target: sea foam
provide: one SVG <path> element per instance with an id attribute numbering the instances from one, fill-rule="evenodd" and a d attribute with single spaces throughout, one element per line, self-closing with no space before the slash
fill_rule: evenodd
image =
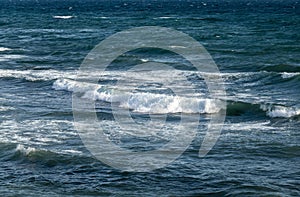
<path id="1" fill-rule="evenodd" d="M 276 108 L 267 111 L 267 115 L 274 118 L 276 117 L 280 117 L 291 118 L 291 117 L 300 115 L 300 111 L 299 107 L 298 109 L 296 108 L 290 107 L 278 106 L 274 107 Z"/>
<path id="2" fill-rule="evenodd" d="M 27 148 L 23 146 L 25 145 L 18 144 L 16 148 L 16 151 L 18 151 L 26 155 L 30 154 L 31 153 L 36 151 L 36 149 L 31 147 L 27 147 Z"/>
<path id="3" fill-rule="evenodd" d="M 284 73 L 281 73 L 281 77 L 284 79 L 288 79 L 293 77 L 296 76 L 300 75 L 300 72 L 290 73 L 286 72 L 282 72 Z"/>
<path id="4" fill-rule="evenodd" d="M 263 104 L 259 107 L 264 111 L 266 111 L 266 115 L 273 118 L 283 117 L 284 118 L 289 118 L 300 115 L 300 108 L 294 107 L 290 107 L 278 105 L 269 105 Z"/>

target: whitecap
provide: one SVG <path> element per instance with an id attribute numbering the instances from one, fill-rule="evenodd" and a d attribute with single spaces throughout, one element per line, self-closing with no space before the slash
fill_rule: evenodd
<path id="1" fill-rule="evenodd" d="M 170 19 L 175 17 L 161 16 L 163 17 L 158 17 L 161 19 Z"/>
<path id="2" fill-rule="evenodd" d="M 3 61 L 9 61 L 15 59 L 21 59 L 26 57 L 28 56 L 20 55 L 16 55 L 10 54 L 8 55 L 0 55 L 0 62 Z"/>
<path id="3" fill-rule="evenodd" d="M 181 46 L 172 45 L 172 46 L 169 47 L 172 48 L 185 48 L 187 47 Z"/>
<path id="4" fill-rule="evenodd" d="M 298 72 L 293 73 L 283 72 L 282 74 L 281 72 L 281 76 L 284 80 L 285 79 L 291 78 L 295 76 L 300 75 L 300 73 Z"/>
<path id="5" fill-rule="evenodd" d="M 53 69 L 47 70 L 20 70 L 4 69 L 0 69 L 0 78 L 10 77 L 11 78 L 16 78 L 25 79 L 29 81 L 34 81 L 43 80 L 47 81 L 48 80 L 52 80 L 64 77 L 69 78 L 75 78 L 76 76 L 76 71 L 65 71 L 51 70 Z"/>
<path id="6" fill-rule="evenodd" d="M 81 155 L 82 153 L 82 151 L 74 150 L 64 150 L 60 152 L 62 153 L 66 154 L 64 153 L 70 154 Z"/>
<path id="7" fill-rule="evenodd" d="M 15 108 L 7 106 L 0 106 L 0 112 L 12 110 L 16 109 Z"/>
<path id="8" fill-rule="evenodd" d="M 27 147 L 27 148 L 23 146 L 25 145 L 18 144 L 16 148 L 16 151 L 19 151 L 24 154 L 27 155 L 31 153 L 36 151 L 36 149 L 31 147 Z"/>
<path id="9" fill-rule="evenodd" d="M 273 130 L 275 129 L 274 127 L 270 125 L 270 121 L 261 122 L 257 121 L 246 121 L 248 122 L 229 123 L 225 123 L 223 126 L 224 130 L 229 131 L 250 131 L 257 130 L 261 131 L 261 130 L 265 131 L 269 130 Z"/>
<path id="10" fill-rule="evenodd" d="M 173 96 L 173 95 L 153 93 L 147 92 L 132 92 L 128 91 L 120 90 L 114 87 L 110 88 L 106 86 L 102 86 L 97 84 L 84 83 L 71 80 L 63 79 L 59 79 L 54 82 L 53 87 L 56 90 L 64 90 L 78 93 L 82 93 L 81 96 L 82 99 L 97 100 L 109 102 L 116 102 L 120 103 L 119 107 L 131 109 L 136 112 L 143 113 L 161 114 L 172 113 L 218 113 L 224 105 L 224 103 L 220 101 L 213 99 L 202 99 L 195 97 Z"/>
<path id="11" fill-rule="evenodd" d="M 157 19 L 171 19 L 176 17 L 164 16 L 160 16 L 162 17 L 158 17 L 152 18 L 156 20 Z"/>
<path id="12" fill-rule="evenodd" d="M 296 107 L 290 107 L 278 105 L 265 104 L 261 104 L 260 107 L 263 111 L 266 111 L 267 116 L 271 117 L 272 118 L 276 118 L 280 117 L 287 118 L 291 118 L 291 117 L 300 115 L 300 108 Z"/>
<path id="13" fill-rule="evenodd" d="M 70 19 L 74 17 L 75 16 L 60 16 L 56 15 L 58 16 L 53 16 L 53 18 L 58 19 Z"/>
<path id="14" fill-rule="evenodd" d="M 54 82 L 52 87 L 56 90 L 63 90 L 75 92 L 82 92 L 80 93 L 87 92 L 93 90 L 95 90 L 101 87 L 100 85 L 88 83 L 82 83 L 74 81 L 75 80 L 60 78 L 62 79 L 58 79 Z"/>
<path id="15" fill-rule="evenodd" d="M 141 59 L 142 62 L 148 62 L 150 60 L 146 59 Z"/>
<path id="16" fill-rule="evenodd" d="M 0 47 L 0 52 L 12 50 L 12 49 L 4 47 Z"/>
<path id="17" fill-rule="evenodd" d="M 290 107 L 280 106 L 276 106 L 271 109 L 270 108 L 267 112 L 267 115 L 273 118 L 280 117 L 287 118 L 291 118 L 291 117 L 300 115 L 300 109 L 298 108 Z"/>

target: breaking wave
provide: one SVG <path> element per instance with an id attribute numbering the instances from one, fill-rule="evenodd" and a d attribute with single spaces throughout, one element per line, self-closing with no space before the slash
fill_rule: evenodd
<path id="1" fill-rule="evenodd" d="M 217 113 L 224 107 L 224 102 L 218 101 L 211 99 L 203 99 L 195 97 L 183 97 L 166 94 L 158 94 L 147 92 L 139 92 L 131 93 L 125 90 L 119 90 L 115 87 L 110 88 L 97 84 L 80 83 L 75 81 L 77 71 L 62 71 L 50 69 L 48 70 L 37 69 L 27 70 L 22 70 L 0 69 L 0 78 L 11 78 L 24 79 L 28 81 L 54 81 L 53 86 L 52 87 L 56 90 L 63 90 L 71 92 L 78 92 L 82 94 L 82 98 L 87 99 L 98 100 L 108 102 L 117 102 L 121 108 L 127 108 L 140 113 L 155 113 L 159 114 L 172 113 Z M 227 108 L 227 115 L 237 115 L 249 112 L 262 112 L 267 116 L 274 118 L 282 117 L 285 118 L 289 118 L 299 116 L 299 107 L 291 106 L 285 106 L 274 103 L 273 104 L 261 102 L 250 102 L 241 98 L 238 103 L 232 98 L 223 98 L 228 101 Z M 226 82 L 230 84 L 235 81 L 240 80 L 237 82 L 241 83 L 262 85 L 260 79 L 266 76 L 271 76 L 276 78 L 276 83 L 293 79 L 298 79 L 300 75 L 300 72 L 278 72 L 280 73 L 263 71 L 261 72 L 231 73 L 224 73 L 216 74 L 223 78 Z M 127 73 L 122 72 L 108 71 L 102 76 L 99 77 L 103 80 L 117 80 L 124 77 L 123 75 L 127 76 Z M 181 71 L 179 70 L 173 73 L 172 77 L 176 77 L 178 75 L 189 75 L 194 72 L 188 71 Z M 200 75 L 217 75 L 212 73 L 200 73 Z M 255 77 L 256 77 L 252 83 L 251 79 Z M 137 76 L 128 76 L 132 78 Z M 4 110 L 2 107 L 0 111 Z"/>
<path id="2" fill-rule="evenodd" d="M 71 91 L 77 93 L 81 93 L 81 98 L 86 99 L 97 100 L 109 102 L 118 102 L 120 107 L 131 109 L 136 112 L 145 113 L 161 114 L 170 113 L 206 113 L 210 114 L 213 113 L 217 113 L 223 108 L 222 106 L 223 102 L 212 99 L 204 99 L 183 97 L 174 95 L 162 94 L 158 94 L 146 92 L 140 92 L 130 93 L 113 88 L 107 88 L 107 87 L 95 84 L 80 83 L 72 80 L 63 79 L 59 79 L 54 82 L 53 87 L 56 90 L 62 90 Z"/>
<path id="3" fill-rule="evenodd" d="M 118 102 L 120 107 L 131 109 L 135 112 L 144 113 L 164 114 L 169 113 L 199 113 L 208 114 L 217 113 L 224 108 L 225 101 L 223 101 L 212 99 L 204 99 L 193 97 L 183 97 L 165 94 L 157 94 L 146 92 L 140 92 L 130 93 L 112 88 L 96 84 L 80 83 L 73 80 L 63 79 L 59 79 L 54 82 L 53 87 L 56 90 L 63 90 L 77 93 L 81 93 L 81 98 L 109 102 Z M 233 101 L 227 100 L 227 114 L 234 116 L 250 112 L 251 113 L 261 113 L 272 118 L 276 118 L 280 117 L 285 118 L 289 118 L 300 115 L 300 108 L 294 106 L 294 107 L 283 106 L 278 104 L 258 103 L 253 103 L 237 101 Z"/>
<path id="4" fill-rule="evenodd" d="M 250 103 L 242 102 L 228 101 L 227 104 L 227 115 L 236 116 L 247 113 L 253 113 L 257 114 L 262 113 L 267 116 L 273 118 L 289 118 L 293 117 L 298 116 L 300 115 L 300 108 L 295 106 L 293 107 L 284 106 L 276 104 L 268 104 Z"/>
<path id="5" fill-rule="evenodd" d="M 31 153 L 36 151 L 36 149 L 31 147 L 24 147 L 24 145 L 18 144 L 16 148 L 16 151 L 18 151 L 22 153 L 22 154 L 29 155 Z"/>

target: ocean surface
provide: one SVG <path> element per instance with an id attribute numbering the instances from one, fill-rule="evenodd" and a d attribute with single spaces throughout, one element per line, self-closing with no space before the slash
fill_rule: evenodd
<path id="1" fill-rule="evenodd" d="M 245 0 L 201 0 L 114 1 L 44 0 L 36 1 L 0 0 L 0 186 L 0 196 L 7 196 L 276 196 L 300 196 L 300 9 L 300 2 L 296 0 L 251 1 Z M 217 103 L 207 97 L 207 87 L 202 79 L 196 76 L 209 75 L 195 70 L 173 54 L 157 49 L 151 49 L 131 51 L 117 58 L 108 70 L 100 74 L 97 86 L 90 87 L 75 80 L 82 61 L 96 45 L 106 38 L 118 32 L 139 26 L 158 26 L 170 28 L 186 33 L 203 45 L 213 58 L 220 71 L 217 75 L 223 79 L 226 93 L 221 99 L 227 106 L 226 116 L 220 137 L 214 147 L 204 158 L 198 157 L 198 152 L 212 114 L 218 113 Z M 83 143 L 73 123 L 72 98 L 73 93 L 81 93 L 83 99 L 94 100 L 98 119 L 106 135 L 117 145 L 137 152 L 157 149 L 172 139 L 177 131 L 172 126 L 180 123 L 180 115 L 200 118 L 195 139 L 181 156 L 163 168 L 148 172 L 129 172 L 116 169 L 96 159 Z M 125 130 L 119 127 L 112 111 L 112 104 L 120 110 L 129 109 L 136 124 L 146 124 L 152 116 L 159 122 L 161 116 L 166 117 L 164 126 L 150 133 L 140 131 L 139 135 L 129 129 Z M 145 62 L 162 63 L 176 68 L 173 73 L 159 70 L 128 75 L 127 71 L 133 65 Z M 173 87 L 190 88 L 184 80 L 194 83 L 195 96 L 176 97 L 173 92 L 163 88 L 160 79 L 167 79 L 173 83 Z M 124 77 L 134 90 L 127 101 L 121 97 L 129 92 L 123 89 L 118 94 L 118 99 L 114 102 L 109 88 L 116 87 L 116 83 Z M 180 109 L 173 106 L 178 100 L 190 104 Z M 181 129 L 188 131 L 188 127 Z"/>

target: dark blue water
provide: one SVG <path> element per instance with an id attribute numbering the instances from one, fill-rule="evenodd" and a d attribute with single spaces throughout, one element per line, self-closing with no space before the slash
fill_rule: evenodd
<path id="1" fill-rule="evenodd" d="M 299 196 L 300 178 L 300 136 L 299 132 L 300 124 L 300 12 L 299 1 L 238 1 L 213 0 L 191 1 L 72 1 L 10 1 L 0 0 L 0 188 L 1 196 L 194 196 Z M 206 124 L 215 112 L 215 108 L 212 102 L 200 102 L 203 108 L 196 108 L 192 105 L 178 112 L 173 108 L 171 96 L 175 93 L 161 88 L 156 79 L 167 78 L 174 81 L 174 85 L 180 87 L 183 83 L 179 80 L 184 77 L 195 83 L 198 91 L 205 94 L 207 88 L 201 79 L 195 77 L 197 72 L 173 55 L 157 49 L 151 49 L 128 52 L 112 63 L 112 67 L 99 78 L 98 86 L 113 87 L 119 79 L 131 80 L 130 85 L 137 87 L 134 99 L 129 107 L 136 122 L 142 123 L 149 121 L 149 115 L 168 115 L 166 127 L 151 136 L 135 137 L 131 131 L 124 131 L 118 127 L 111 110 L 110 91 L 98 88 L 95 95 L 89 94 L 91 90 L 84 85 L 75 81 L 77 72 L 86 55 L 101 41 L 117 32 L 138 26 L 159 26 L 171 28 L 184 32 L 200 42 L 208 51 L 219 68 L 226 90 L 227 113 L 221 135 L 213 149 L 203 158 L 198 157 L 199 148 L 205 133 Z M 172 139 L 174 132 L 168 128 L 179 123 L 178 114 L 183 113 L 190 117 L 200 116 L 197 136 L 184 153 L 176 160 L 163 168 L 148 172 L 126 172 L 111 167 L 96 159 L 86 148 L 73 124 L 72 95 L 75 92 L 85 95 L 84 99 L 94 99 L 98 118 L 110 140 L 122 147 L 137 151 L 145 151 L 158 148 Z M 172 73 L 156 70 L 151 77 L 142 75 L 127 75 L 126 71 L 134 64 L 145 62 L 163 63 L 174 67 L 178 71 Z M 117 101 L 120 109 L 125 107 L 122 99 Z M 141 82 L 150 81 L 145 88 Z M 190 98 L 189 102 L 199 102 Z M 154 105 L 161 108 L 150 108 Z"/>

